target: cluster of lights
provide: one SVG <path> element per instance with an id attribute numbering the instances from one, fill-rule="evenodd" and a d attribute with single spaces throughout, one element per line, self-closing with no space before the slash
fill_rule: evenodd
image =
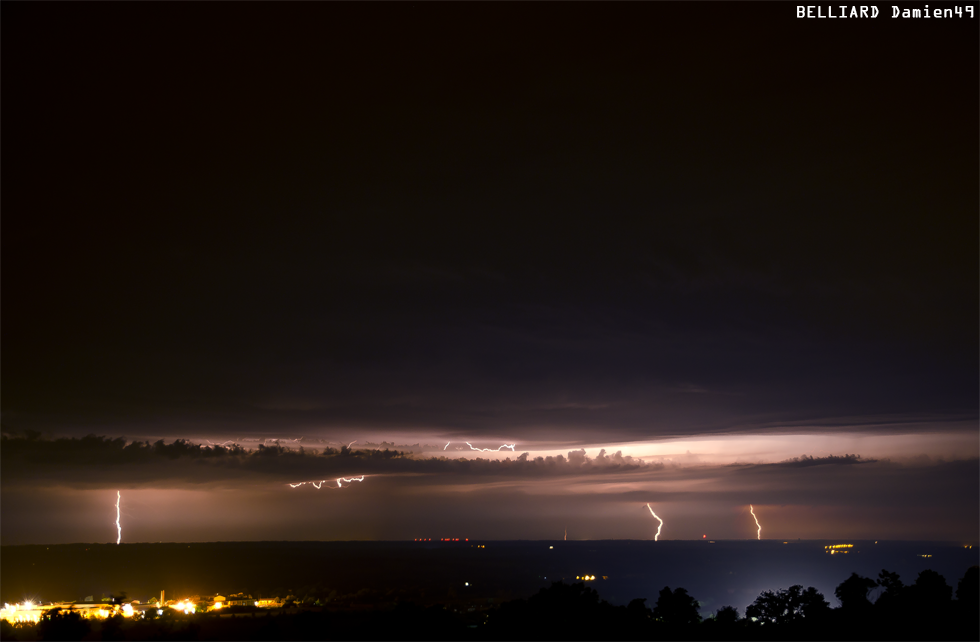
<path id="1" fill-rule="evenodd" d="M 169 606 L 171 608 L 189 615 L 195 613 L 196 609 L 195 605 L 189 601 L 183 600 Z"/>
<path id="2" fill-rule="evenodd" d="M 592 581 L 596 579 L 596 576 L 592 575 L 584 575 L 582 576 L 576 576 L 576 580 Z"/>
<path id="3" fill-rule="evenodd" d="M 440 538 L 440 541 L 449 542 L 457 542 L 461 540 L 458 538 Z M 463 542 L 464 541 L 468 542 L 468 538 L 464 538 Z"/>
<path id="4" fill-rule="evenodd" d="M 40 618 L 40 610 L 35 611 L 35 605 L 30 601 L 26 601 L 21 604 L 4 604 L 2 611 L 0 611 L 0 618 L 12 622 L 38 622 Z"/>
<path id="5" fill-rule="evenodd" d="M 112 605 L 106 605 L 97 609 L 89 608 L 78 608 L 73 604 L 53 604 L 41 605 L 29 600 L 19 604 L 5 604 L 0 611 L 0 619 L 15 623 L 39 623 L 45 612 L 58 608 L 65 609 L 65 608 L 74 609 L 84 617 L 96 617 L 104 619 L 119 614 L 128 618 L 134 616 L 135 612 L 133 606 L 127 603 L 119 607 Z"/>
<path id="6" fill-rule="evenodd" d="M 847 554 L 852 547 L 853 549 L 853 544 L 838 544 L 836 545 L 829 545 L 825 546 L 825 553 L 836 554 Z"/>

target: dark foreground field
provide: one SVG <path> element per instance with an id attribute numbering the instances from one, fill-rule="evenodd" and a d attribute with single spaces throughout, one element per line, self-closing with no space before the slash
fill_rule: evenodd
<path id="1" fill-rule="evenodd" d="M 513 600 L 494 607 L 451 608 L 447 606 L 422 607 L 408 603 L 368 610 L 294 606 L 288 608 L 234 613 L 177 614 L 165 608 L 161 617 L 153 611 L 140 622 L 118 616 L 102 621 L 87 621 L 72 612 L 50 616 L 39 624 L 12 626 L 0 620 L 0 638 L 7 640 L 517 640 L 828 640 L 976 640 L 979 634 L 977 600 L 978 568 L 973 567 L 965 580 L 959 583 L 956 601 L 928 579 L 926 571 L 913 586 L 897 587 L 892 583 L 873 605 L 860 590 L 869 583 L 854 574 L 837 588 L 844 605 L 833 610 L 818 592 L 800 587 L 761 595 L 742 618 L 735 609 L 725 608 L 705 620 L 698 615 L 697 602 L 682 588 L 662 589 L 652 609 L 639 599 L 626 606 L 611 606 L 582 583 L 568 584 L 557 582 L 526 600 Z"/>
<path id="2" fill-rule="evenodd" d="M 0 549 L 0 601 L 12 603 L 27 599 L 57 601 L 125 594 L 143 602 L 165 590 L 168 598 L 245 592 L 256 597 L 288 596 L 328 603 L 362 604 L 407 601 L 422 605 L 477 602 L 490 603 L 528 597 L 557 580 L 575 581 L 576 576 L 595 575 L 597 579 L 589 584 L 613 605 L 625 605 L 637 597 L 653 601 L 664 586 L 683 586 L 698 599 L 705 615 L 727 604 L 743 610 L 762 592 L 795 585 L 814 586 L 834 603 L 833 589 L 852 572 L 875 578 L 882 569 L 897 572 L 905 583 L 913 583 L 921 570 L 935 569 L 953 586 L 967 568 L 980 562 L 980 547 L 964 548 L 964 543 L 853 541 L 849 554 L 827 555 L 824 547 L 837 541 L 717 541 L 616 541 L 312 542 L 275 542 L 124 544 L 83 544 L 52 546 L 5 546 Z"/>

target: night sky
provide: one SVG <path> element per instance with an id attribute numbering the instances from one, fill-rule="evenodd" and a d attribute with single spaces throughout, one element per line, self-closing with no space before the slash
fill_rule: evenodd
<path id="1" fill-rule="evenodd" d="M 976 19 L 899 20 L 885 4 L 876 20 L 800 20 L 790 3 L 466 4 L 3 4 L 2 544 L 116 541 L 115 494 L 121 492 L 123 541 L 400 539 L 454 537 L 533 539 L 652 538 L 657 526 L 646 503 L 665 521 L 661 539 L 757 537 L 748 505 L 760 516 L 764 537 L 976 540 L 980 534 L 980 439 L 978 435 L 980 40 Z M 212 442 L 253 451 L 202 449 Z"/>

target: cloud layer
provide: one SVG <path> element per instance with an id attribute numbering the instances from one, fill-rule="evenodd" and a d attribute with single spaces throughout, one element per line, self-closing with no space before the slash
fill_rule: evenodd
<path id="1" fill-rule="evenodd" d="M 683 460 L 646 463 L 639 459 L 600 451 L 591 457 L 584 449 L 557 456 L 533 457 L 525 453 L 500 459 L 409 456 L 392 451 L 251 449 L 204 447 L 183 442 L 149 444 L 97 437 L 53 440 L 4 436 L 2 443 L 3 543 L 83 541 L 103 531 L 118 490 L 122 491 L 129 537 L 142 540 L 175 539 L 332 539 L 428 537 L 435 528 L 456 533 L 462 527 L 483 537 L 517 539 L 551 536 L 571 525 L 576 537 L 646 538 L 649 518 L 641 509 L 650 502 L 665 521 L 665 538 L 694 538 L 706 531 L 719 538 L 747 538 L 755 535 L 746 506 L 754 504 L 767 537 L 975 538 L 980 492 L 976 487 L 964 488 L 962 481 L 980 476 L 980 459 L 899 463 L 852 456 L 800 457 L 770 464 L 708 464 Z M 290 483 L 326 480 L 323 490 Z M 363 482 L 335 484 L 336 478 L 363 476 Z"/>

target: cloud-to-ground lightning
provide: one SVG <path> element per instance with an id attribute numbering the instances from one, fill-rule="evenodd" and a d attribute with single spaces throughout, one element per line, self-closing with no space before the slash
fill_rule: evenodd
<path id="1" fill-rule="evenodd" d="M 653 517 L 657 519 L 659 523 L 657 532 L 655 535 L 655 541 L 658 541 L 659 536 L 661 532 L 661 529 L 663 525 L 663 520 L 657 516 L 648 503 L 646 506 L 650 512 Z"/>
<path id="2" fill-rule="evenodd" d="M 117 496 L 116 509 L 117 515 L 116 519 L 117 533 L 117 545 L 121 544 L 121 531 L 120 512 L 120 508 L 121 492 L 117 490 Z"/>
<path id="3" fill-rule="evenodd" d="M 473 446 L 469 442 L 465 442 L 471 449 L 471 450 L 483 452 L 496 452 L 506 448 L 514 451 L 516 444 L 507 445 L 507 444 L 502 445 L 496 449 L 484 448 L 477 448 Z"/>
<path id="4" fill-rule="evenodd" d="M 444 446 L 444 452 L 448 447 L 448 445 L 452 444 L 450 443 L 452 442 L 447 442 L 446 446 Z"/>
<path id="5" fill-rule="evenodd" d="M 755 521 L 758 528 L 757 535 L 757 539 L 761 541 L 761 525 L 758 520 L 757 516 L 755 515 L 753 506 L 750 503 L 750 511 Z"/>
<path id="6" fill-rule="evenodd" d="M 305 481 L 297 483 L 288 483 L 292 489 L 307 484 L 311 484 L 318 490 L 326 483 L 331 480 L 318 480 L 316 481 Z M 336 479 L 337 488 L 344 488 L 343 483 L 363 482 L 366 477 L 364 474 L 359 477 L 347 478 L 341 477 Z M 333 488 L 332 484 L 326 487 L 329 488 Z"/>
<path id="7" fill-rule="evenodd" d="M 350 450 L 352 445 L 355 443 L 357 443 L 357 440 L 354 440 L 347 445 L 347 449 Z"/>

